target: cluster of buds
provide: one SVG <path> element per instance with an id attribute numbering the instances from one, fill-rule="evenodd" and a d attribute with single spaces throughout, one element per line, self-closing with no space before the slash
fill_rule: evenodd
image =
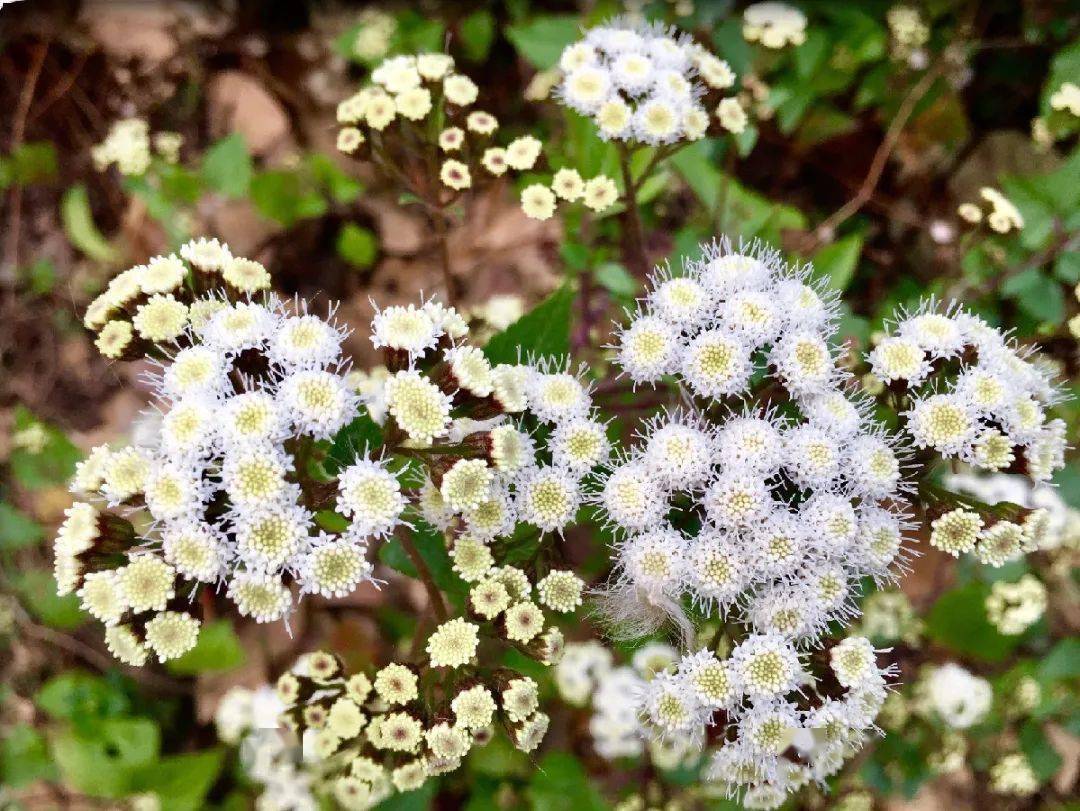
<path id="1" fill-rule="evenodd" d="M 233 256 L 228 246 L 215 239 L 202 238 L 183 245 L 178 255 L 158 256 L 124 271 L 113 278 L 102 293 L 88 305 L 83 324 L 97 334 L 96 345 L 103 356 L 112 360 L 132 360 L 147 356 L 161 359 L 177 347 L 186 345 L 217 311 L 231 303 L 246 301 L 251 296 L 269 289 L 271 280 L 267 270 L 255 260 Z"/>
<path id="2" fill-rule="evenodd" d="M 155 153 L 167 163 L 176 163 L 179 159 L 179 151 L 184 139 L 179 133 L 167 131 L 156 132 L 151 136 L 148 123 L 144 120 L 136 118 L 117 120 L 111 126 L 104 141 L 91 149 L 91 157 L 96 169 L 103 172 L 115 163 L 119 172 L 126 176 L 142 176 L 149 169 Z"/>
<path id="3" fill-rule="evenodd" d="M 443 201 L 447 189 L 454 195 L 473 186 L 475 180 L 503 175 L 509 170 L 531 170 L 541 154 L 541 141 L 531 136 L 521 136 L 502 148 L 492 140 L 500 124 L 492 114 L 473 107 L 478 97 L 478 86 L 468 77 L 455 71 L 454 58 L 446 54 L 431 53 L 390 57 L 372 71 L 370 84 L 337 105 L 337 120 L 342 126 L 338 133 L 337 147 L 346 154 L 370 156 L 385 174 L 400 181 L 407 189 L 430 201 Z"/>
<path id="4" fill-rule="evenodd" d="M 319 774 L 315 790 L 333 797 L 342 808 L 353 810 L 372 808 L 394 793 L 417 790 L 430 778 L 456 770 L 471 750 L 489 743 L 500 724 L 515 747 L 527 753 L 535 750 L 548 730 L 549 717 L 539 709 L 539 685 L 531 678 L 506 668 L 481 666 L 477 661 L 478 627 L 460 618 L 442 624 L 429 639 L 427 662 L 409 665 L 394 661 L 369 675 L 363 672 L 347 674 L 339 658 L 324 651 L 307 655 L 277 681 L 277 693 L 285 707 L 281 720 L 301 741 L 308 770 Z M 513 576 L 502 581 L 515 587 Z M 540 660 L 551 663 L 549 654 Z"/>
<path id="5" fill-rule="evenodd" d="M 1046 481 L 1064 465 L 1065 423 L 1059 419 L 1050 419 L 1046 411 L 1062 398 L 1053 381 L 1053 371 L 1035 361 L 1030 350 L 1015 345 L 1002 331 L 990 326 L 982 318 L 957 308 L 941 309 L 931 301 L 912 314 L 900 313 L 894 325 L 867 356 L 876 378 L 910 399 L 903 427 L 915 445 L 986 471 L 1020 472 L 1037 481 Z"/>

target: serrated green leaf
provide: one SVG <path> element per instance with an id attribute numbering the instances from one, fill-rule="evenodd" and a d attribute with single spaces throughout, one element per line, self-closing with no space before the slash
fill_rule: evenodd
<path id="1" fill-rule="evenodd" d="M 1047 739 L 1039 723 L 1034 721 L 1028 721 L 1020 729 L 1020 745 L 1034 772 L 1041 782 L 1047 780 L 1057 772 L 1062 763 L 1062 757 Z"/>
<path id="2" fill-rule="evenodd" d="M 64 193 L 61 202 L 61 217 L 66 235 L 71 243 L 78 249 L 91 258 L 106 263 L 115 261 L 118 257 L 117 251 L 101 233 L 93 220 L 87 191 L 84 185 L 79 184 L 71 187 Z"/>
<path id="3" fill-rule="evenodd" d="M 564 284 L 534 309 L 520 318 L 503 331 L 493 336 L 484 348 L 485 355 L 492 364 L 506 363 L 512 364 L 531 356 L 542 357 L 561 357 L 569 353 L 570 322 L 574 292 L 568 284 Z"/>

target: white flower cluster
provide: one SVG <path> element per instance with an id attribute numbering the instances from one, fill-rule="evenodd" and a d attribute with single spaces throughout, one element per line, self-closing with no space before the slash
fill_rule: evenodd
<path id="1" fill-rule="evenodd" d="M 509 170 L 521 171 L 532 169 L 540 156 L 542 145 L 537 138 L 527 135 L 515 139 L 504 147 L 496 146 L 492 139 L 500 124 L 491 113 L 472 108 L 479 95 L 479 88 L 470 78 L 455 71 L 455 60 L 446 53 L 391 56 L 379 64 L 371 73 L 371 83 L 340 103 L 337 108 L 337 122 L 344 126 L 338 131 L 337 146 L 340 151 L 353 155 L 371 140 L 373 157 L 384 164 L 391 163 L 390 173 L 399 177 L 403 164 L 416 158 L 415 140 L 435 137 L 426 147 L 440 156 L 438 181 L 449 190 L 460 191 L 473 187 L 475 174 L 482 168 L 491 176 L 501 176 Z M 438 127 L 418 126 L 431 119 L 438 119 Z"/>
<path id="2" fill-rule="evenodd" d="M 129 176 L 141 176 L 149 169 L 152 157 L 152 147 L 167 162 L 176 163 L 183 137 L 174 132 L 158 132 L 151 138 L 147 121 L 136 118 L 117 120 L 111 125 L 104 141 L 91 149 L 91 157 L 97 171 L 105 171 L 112 164 L 116 165 L 121 174 Z"/>
<path id="3" fill-rule="evenodd" d="M 289 732 L 279 725 L 284 706 L 272 687 L 263 686 L 254 690 L 242 687 L 231 687 L 218 704 L 214 719 L 218 737 L 222 742 L 237 747 L 245 775 L 259 787 L 260 793 L 255 802 L 255 811 L 317 811 L 319 804 L 312 790 L 313 776 L 303 763 L 301 750 Z"/>
<path id="4" fill-rule="evenodd" d="M 939 719 L 952 729 L 962 730 L 973 726 L 983 720 L 991 708 L 993 697 L 991 685 L 985 679 L 975 676 L 958 664 L 949 662 L 941 665 L 930 665 L 924 668 L 916 682 L 914 702 L 916 710 L 922 715 Z"/>
<path id="5" fill-rule="evenodd" d="M 388 307 L 377 311 L 372 326 L 373 345 L 384 350 L 393 373 L 364 380 L 362 399 L 371 415 L 382 418 L 412 446 L 460 445 L 458 455 L 446 455 L 446 465 L 436 466 L 417 497 L 426 522 L 443 531 L 455 525 L 460 533 L 454 549 L 464 544 L 483 544 L 512 533 L 518 521 L 533 525 L 542 532 L 561 531 L 575 518 L 582 501 L 582 482 L 594 468 L 607 460 L 609 448 L 605 424 L 597 420 L 588 385 L 564 363 L 548 360 L 534 364 L 491 364 L 480 349 L 459 341 L 467 332 L 464 321 L 454 311 L 431 304 Z M 551 436 L 539 444 L 530 432 L 541 425 Z"/>
<path id="6" fill-rule="evenodd" d="M 634 637 L 670 620 L 683 630 L 684 644 L 691 645 L 687 601 L 705 615 L 738 619 L 752 631 L 725 663 L 706 650 L 684 657 L 674 674 L 652 681 L 642 707 L 657 731 L 697 729 L 710 722 L 733 725 L 739 745 L 716 755 L 718 780 L 749 785 L 755 793 L 782 795 L 795 787 L 778 761 L 764 771 L 739 772 L 751 750 L 742 745 L 760 724 L 794 729 L 804 723 L 793 707 L 772 702 L 794 691 L 805 677 L 796 650 L 818 644 L 829 623 L 856 615 L 854 597 L 860 577 L 888 580 L 907 526 L 901 456 L 892 439 L 870 418 L 868 406 L 847 392 L 847 374 L 838 366 L 833 345 L 836 309 L 833 299 L 809 282 L 809 270 L 788 268 L 775 252 L 757 244 L 734 251 L 727 241 L 703 247 L 703 259 L 686 263 L 684 274 L 657 273 L 641 306 L 616 338 L 617 363 L 635 384 L 674 382 L 682 392 L 684 405 L 643 423 L 638 445 L 604 470 L 590 499 L 617 537 L 615 575 L 601 601 L 617 628 Z M 771 677 L 742 674 L 739 662 L 757 649 L 768 650 Z M 687 687 L 701 670 L 718 693 L 708 701 Z M 867 666 L 881 680 L 871 652 Z M 868 727 L 873 714 L 852 728 Z"/>
<path id="7" fill-rule="evenodd" d="M 779 634 L 752 635 L 736 646 L 729 659 L 721 661 L 706 650 L 683 659 L 676 674 L 657 690 L 651 683 L 645 706 L 657 708 L 650 720 L 656 722 L 686 714 L 695 724 L 719 709 L 728 715 L 736 732 L 734 740 L 726 740 L 713 755 L 705 777 L 726 788 L 730 795 L 744 790 L 743 803 L 746 808 L 780 808 L 788 794 L 814 781 L 820 784 L 839 771 L 877 729 L 874 722 L 888 694 L 886 680 L 893 670 L 877 666 L 874 647 L 866 638 L 852 636 L 844 639 L 829 649 L 829 669 L 840 689 L 827 690 L 807 707 L 803 688 L 809 678 L 794 647 Z M 706 710 L 695 708 L 705 702 Z"/>
<path id="8" fill-rule="evenodd" d="M 799 9 L 786 3 L 770 0 L 749 5 L 743 12 L 743 36 L 749 42 L 759 42 L 762 46 L 772 49 L 780 49 L 788 45 L 798 46 L 805 42 L 807 19 L 804 13 Z"/>
<path id="9" fill-rule="evenodd" d="M 956 308 L 941 310 L 931 301 L 912 314 L 901 314 L 894 325 L 868 356 L 874 375 L 885 383 L 907 386 L 913 401 L 906 415 L 905 429 L 917 447 L 932 449 L 947 458 L 957 458 L 983 470 L 998 471 L 1018 467 L 1035 481 L 1046 481 L 1064 465 L 1065 425 L 1061 419 L 1049 419 L 1046 411 L 1060 399 L 1049 369 L 1033 361 L 1031 352 L 1014 345 L 1006 336 L 977 316 Z"/>
<path id="10" fill-rule="evenodd" d="M 86 610 L 105 623 L 110 649 L 127 664 L 143 664 L 151 649 L 161 660 L 178 656 L 194 645 L 200 623 L 185 610 L 198 587 L 223 588 L 242 614 L 263 623 L 287 616 L 293 604 L 292 583 L 303 593 L 342 596 L 370 578 L 372 568 L 366 557 L 369 538 L 383 534 L 400 510 L 393 495 L 377 491 L 387 524 L 356 520 L 340 535 L 319 530 L 314 513 L 324 506 L 309 488 L 308 454 L 316 441 L 329 439 L 356 416 L 358 400 L 347 382 L 340 345 L 346 333 L 332 322 L 268 297 L 265 301 L 209 299 L 215 310 L 197 325 L 189 325 L 157 373 L 147 378 L 156 393 L 161 427 L 143 443 L 118 449 L 97 448 L 75 473 L 72 490 L 101 500 L 80 502 L 70 509 L 56 541 L 57 582 L 61 593 L 77 591 Z M 135 541 L 129 525 L 100 505 L 149 513 L 149 528 Z M 363 461 L 356 467 L 383 473 L 377 462 Z M 107 555 L 123 554 L 121 566 Z M 127 538 L 116 537 L 126 523 Z"/>
<path id="11" fill-rule="evenodd" d="M 854 615 L 853 592 L 860 576 L 888 579 L 905 527 L 901 457 L 891 439 L 869 417 L 866 405 L 845 392 L 845 374 L 835 362 L 833 345 L 835 304 L 808 281 L 808 273 L 788 268 L 775 253 L 757 244 L 739 253 L 725 243 L 705 246 L 703 259 L 687 263 L 684 275 L 656 274 L 643 305 L 617 336 L 617 363 L 634 383 L 654 383 L 674 376 L 688 405 L 645 422 L 638 446 L 605 470 L 591 499 L 618 536 L 616 577 L 609 600 L 612 615 L 630 620 L 632 632 L 648 631 L 649 618 L 682 617 L 685 596 L 706 612 L 736 617 L 761 633 L 778 632 L 802 644 L 812 643 L 831 621 Z M 755 402 L 752 395 L 759 379 L 773 394 Z"/>
<path id="12" fill-rule="evenodd" d="M 96 346 L 105 358 L 130 360 L 148 354 L 161 355 L 159 346 L 170 347 L 188 340 L 190 331 L 202 327 L 209 318 L 229 301 L 243 301 L 253 294 L 270 289 L 270 275 L 263 265 L 253 260 L 233 256 L 227 245 L 215 239 L 200 238 L 182 246 L 178 255 L 156 256 L 115 276 L 100 295 L 89 304 L 84 317 L 84 325 L 98 334 Z M 199 293 L 215 291 L 215 296 L 196 297 L 192 291 Z"/>
<path id="13" fill-rule="evenodd" d="M 971 202 L 966 202 L 958 206 L 957 213 L 965 221 L 973 225 L 981 223 L 985 217 L 987 223 L 992 230 L 998 233 L 1005 234 L 1013 230 L 1021 230 L 1024 226 L 1024 220 L 1018 208 L 1000 191 L 991 187 L 984 187 L 979 190 L 984 206 Z"/>
<path id="14" fill-rule="evenodd" d="M 493 724 L 500 722 L 508 731 L 514 746 L 525 752 L 534 751 L 546 733 L 550 718 L 539 710 L 539 686 L 532 678 L 507 672 L 490 685 L 473 678 L 446 690 L 437 712 L 429 711 L 428 699 L 421 696 L 421 671 L 399 663 L 390 663 L 370 676 L 362 672 L 346 674 L 336 656 L 320 652 L 308 655 L 277 681 L 277 693 L 285 705 L 284 722 L 300 737 L 308 767 L 320 777 L 314 792 L 331 796 L 341 808 L 357 811 L 372 808 L 395 793 L 417 790 L 430 778 L 456 770 L 472 749 L 486 745 L 494 734 Z"/>
<path id="15" fill-rule="evenodd" d="M 874 728 L 873 721 L 886 697 L 885 677 L 890 671 L 879 669 L 871 642 L 861 637 L 848 637 L 829 650 L 829 668 L 838 687 L 816 705 L 806 701 L 808 679 L 803 659 L 790 642 L 777 634 L 752 635 L 743 640 L 725 660 L 705 649 L 681 658 L 673 647 L 652 642 L 635 651 L 630 666 L 614 666 L 612 653 L 597 642 L 569 643 L 554 676 L 561 695 L 569 703 L 580 707 L 591 701 L 589 728 L 596 752 L 606 759 L 641 756 L 647 751 L 653 764 L 664 769 L 694 766 L 707 754 L 706 779 L 731 795 L 744 790 L 746 807 L 777 808 L 790 792 L 812 781 L 822 782 L 841 768 L 845 760 L 857 751 Z M 722 736 L 719 745 L 705 745 L 705 727 L 725 717 L 735 734 Z"/>
<path id="16" fill-rule="evenodd" d="M 563 699 L 572 705 L 581 706 L 588 703 L 592 712 L 588 726 L 595 752 L 607 760 L 641 756 L 647 749 L 652 763 L 662 769 L 673 769 L 682 765 L 693 766 L 701 759 L 701 748 L 698 741 L 688 734 L 676 733 L 661 738 L 647 736 L 639 712 L 638 702 L 650 681 L 671 667 L 678 659 L 678 652 L 670 646 L 660 643 L 650 643 L 634 652 L 630 665 L 615 666 L 613 653 L 596 641 L 567 643 L 563 658 L 555 668 L 556 685 Z"/>
<path id="17" fill-rule="evenodd" d="M 999 581 L 994 582 L 985 603 L 988 619 L 1002 635 L 1020 635 L 1043 616 L 1047 606 L 1047 588 L 1035 575 L 1026 574 L 1014 583 Z"/>
<path id="18" fill-rule="evenodd" d="M 1028 531 L 1027 545 L 1030 550 L 1080 549 L 1080 510 L 1067 504 L 1056 489 L 1049 484 L 1033 481 L 1025 475 L 998 473 L 976 475 L 971 473 L 951 473 L 945 477 L 944 484 L 951 491 L 972 496 L 991 506 L 1004 502 L 1020 506 L 1029 512 L 1024 524 Z"/>
<path id="19" fill-rule="evenodd" d="M 636 24 L 617 18 L 609 24 L 590 29 L 582 40 L 565 48 L 561 55 L 559 65 L 564 75 L 557 89 L 561 102 L 580 114 L 591 117 L 603 139 L 656 145 L 697 140 L 705 135 L 711 120 L 704 99 L 709 94 L 717 95 L 735 84 L 735 75 L 728 64 L 676 30 L 653 24 Z"/>

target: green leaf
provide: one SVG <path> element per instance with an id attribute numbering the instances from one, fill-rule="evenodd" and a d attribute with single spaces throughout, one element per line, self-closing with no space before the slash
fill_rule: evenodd
<path id="1" fill-rule="evenodd" d="M 360 181 L 343 171 L 333 159 L 323 153 L 313 153 L 307 157 L 307 166 L 315 182 L 335 201 L 342 204 L 347 204 L 356 200 L 363 191 L 363 185 Z"/>
<path id="2" fill-rule="evenodd" d="M 34 490 L 65 485 L 74 472 L 75 466 L 82 457 L 82 452 L 56 427 L 40 422 L 25 407 L 19 407 L 15 414 L 15 430 L 23 430 L 32 427 L 39 427 L 44 433 L 44 442 L 41 448 L 35 452 L 30 449 L 20 448 L 12 451 L 8 461 L 14 479 L 24 488 Z"/>
<path id="3" fill-rule="evenodd" d="M 569 352 L 570 324 L 574 291 L 565 283 L 530 312 L 524 315 L 504 330 L 492 337 L 484 348 L 485 355 L 492 364 L 506 363 L 513 364 L 530 356 L 566 356 Z"/>
<path id="4" fill-rule="evenodd" d="M 723 182 L 723 176 L 716 166 L 713 156 L 717 142 L 716 139 L 701 139 L 680 150 L 669 160 L 701 202 L 710 210 L 715 209 L 719 198 L 719 191 Z"/>
<path id="5" fill-rule="evenodd" d="M 856 273 L 865 238 L 860 234 L 852 234 L 820 249 L 813 258 L 815 274 L 828 280 L 830 285 L 842 293 L 847 288 Z"/>
<path id="6" fill-rule="evenodd" d="M 613 262 L 607 262 L 597 267 L 594 273 L 597 282 L 614 295 L 626 298 L 632 298 L 638 291 L 638 282 L 626 269 L 623 265 Z"/>
<path id="7" fill-rule="evenodd" d="M 251 180 L 250 189 L 251 200 L 262 215 L 287 227 L 291 226 L 301 219 L 321 216 L 327 211 L 327 203 L 317 191 L 305 187 L 297 173 L 278 170 L 257 173 Z"/>
<path id="8" fill-rule="evenodd" d="M 103 719 L 120 715 L 130 711 L 130 699 L 117 682 L 79 670 L 70 670 L 50 678 L 36 693 L 35 702 L 39 708 L 54 719 L 72 722 L 78 725 L 93 725 Z"/>
<path id="9" fill-rule="evenodd" d="M 136 771 L 132 776 L 130 790 L 134 792 L 152 792 L 159 798 L 161 811 L 196 811 L 206 807 L 205 798 L 220 773 L 225 755 L 220 748 L 203 751 L 169 756 Z"/>
<path id="10" fill-rule="evenodd" d="M 1058 680 L 1066 680 L 1080 678 L 1080 638 L 1073 637 L 1059 641 L 1051 651 L 1043 657 L 1038 666 L 1038 675 L 1043 681 Z"/>
<path id="11" fill-rule="evenodd" d="M 491 12 L 485 9 L 479 9 L 461 21 L 459 30 L 466 58 L 474 62 L 481 62 L 487 58 L 489 52 L 495 36 L 495 19 Z"/>
<path id="12" fill-rule="evenodd" d="M 81 610 L 77 596 L 73 594 L 61 596 L 57 594 L 55 580 L 51 572 L 43 569 L 30 569 L 12 576 L 14 586 L 27 610 L 36 618 L 50 627 L 62 630 L 70 630 L 81 626 L 88 620 L 88 616 Z"/>
<path id="13" fill-rule="evenodd" d="M 113 262 L 119 257 L 114 248 L 98 229 L 93 220 L 86 187 L 80 184 L 70 187 L 64 194 L 61 201 L 61 217 L 65 231 L 71 243 L 78 249 L 91 258 L 101 262 Z"/>
<path id="14" fill-rule="evenodd" d="M 239 198 L 247 193 L 252 176 L 252 160 L 243 136 L 239 133 L 233 133 L 217 141 L 206 151 L 201 168 L 202 177 L 208 185 L 228 197 Z"/>
<path id="15" fill-rule="evenodd" d="M 160 739 L 158 727 L 152 720 L 138 718 L 119 718 L 103 720 L 90 735 L 70 731 L 57 734 L 51 741 L 51 751 L 65 783 L 80 791 L 93 796 L 117 798 L 130 792 L 134 770 L 152 763 L 157 757 Z"/>
<path id="16" fill-rule="evenodd" d="M 344 224 L 338 234 L 336 245 L 337 254 L 357 268 L 368 268 L 373 264 L 377 255 L 378 245 L 377 239 L 373 232 L 354 223 L 349 222 Z"/>
<path id="17" fill-rule="evenodd" d="M 604 811 L 606 807 L 597 790 L 590 782 L 580 761 L 566 752 L 551 752 L 542 759 L 527 788 L 533 811 L 560 811 L 567 808 L 573 808 L 582 811 L 589 809 Z"/>
<path id="18" fill-rule="evenodd" d="M 1059 255 L 1055 263 L 1054 272 L 1055 276 L 1060 280 L 1068 284 L 1075 284 L 1080 283 L 1080 251 L 1067 251 Z"/>
<path id="19" fill-rule="evenodd" d="M 55 779 L 55 767 L 49 756 L 44 736 L 28 724 L 18 724 L 7 729 L 0 740 L 0 784 L 16 788 L 40 779 Z"/>
<path id="20" fill-rule="evenodd" d="M 52 261 L 47 258 L 41 257 L 22 272 L 23 280 L 27 288 L 32 295 L 39 296 L 49 295 L 55 287 L 57 275 L 55 266 Z"/>
<path id="21" fill-rule="evenodd" d="M 429 569 L 435 582 L 439 589 L 449 594 L 461 596 L 467 591 L 467 585 L 452 571 L 452 561 L 446 548 L 445 538 L 442 533 L 419 521 L 414 531 L 406 529 L 416 547 L 417 551 Z M 382 562 L 400 572 L 414 578 L 418 577 L 418 572 L 398 538 L 391 536 L 381 547 L 379 557 Z"/>
<path id="22" fill-rule="evenodd" d="M 926 634 L 932 640 L 949 648 L 952 652 L 967 655 L 982 661 L 997 662 L 1005 658 L 1019 643 L 1019 637 L 1001 635 L 986 617 L 985 600 L 990 588 L 982 583 L 976 582 L 947 592 L 937 601 L 928 614 L 926 622 Z"/>
<path id="23" fill-rule="evenodd" d="M 182 656 L 167 662 L 167 669 L 178 675 L 193 675 L 203 673 L 231 670 L 243 664 L 246 658 L 243 648 L 230 622 L 223 619 L 206 624 L 201 628 L 195 647 Z"/>
<path id="24" fill-rule="evenodd" d="M 325 467 L 329 473 L 335 474 L 368 450 L 380 447 L 383 443 L 382 428 L 364 411 L 337 433 L 333 439 Z"/>
<path id="25" fill-rule="evenodd" d="M 16 148 L 9 158 L 12 183 L 18 185 L 27 185 L 45 183 L 52 180 L 56 177 L 58 170 L 56 151 L 52 143 L 39 141 L 25 143 Z"/>
<path id="26" fill-rule="evenodd" d="M 527 23 L 510 26 L 505 33 L 523 58 L 539 69 L 547 69 L 556 66 L 564 48 L 578 39 L 580 34 L 580 19 L 573 15 L 551 15 L 538 17 Z"/>
<path id="27" fill-rule="evenodd" d="M 28 516 L 6 502 L 0 502 L 0 549 L 6 550 L 24 548 L 35 544 L 43 537 L 43 528 Z"/>
<path id="28" fill-rule="evenodd" d="M 1065 311 L 1065 300 L 1059 283 L 1044 272 L 1036 268 L 1031 268 L 1007 280 L 1000 288 L 1001 295 L 1014 299 L 1022 310 L 1036 320 L 1054 324 L 1059 323 L 1063 320 Z"/>
<path id="29" fill-rule="evenodd" d="M 1038 778 L 1042 781 L 1046 781 L 1056 773 L 1062 764 L 1062 757 L 1047 739 L 1039 723 L 1035 721 L 1030 720 L 1021 727 L 1019 736 L 1021 748 Z"/>

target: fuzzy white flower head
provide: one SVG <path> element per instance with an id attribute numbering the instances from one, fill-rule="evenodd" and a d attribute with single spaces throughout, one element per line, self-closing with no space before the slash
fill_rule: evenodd
<path id="1" fill-rule="evenodd" d="M 545 531 L 560 531 L 573 520 L 581 501 L 577 478 L 565 469 L 557 467 L 541 467 L 529 472 L 518 486 L 517 497 L 517 508 L 521 519 Z"/>
<path id="2" fill-rule="evenodd" d="M 398 524 L 406 503 L 398 479 L 381 463 L 369 460 L 361 460 L 348 467 L 339 474 L 337 508 L 343 515 L 351 518 L 354 531 L 361 535 L 387 536 Z"/>
<path id="3" fill-rule="evenodd" d="M 666 272 L 658 274 L 651 279 L 650 291 L 647 296 L 647 302 L 654 312 L 677 328 L 682 329 L 697 327 L 712 316 L 713 295 L 693 276 L 679 276 L 668 278 Z"/>
<path id="4" fill-rule="evenodd" d="M 282 366 L 303 368 L 326 367 L 336 362 L 340 356 L 340 348 L 343 337 L 342 333 L 329 322 L 315 315 L 301 315 L 283 319 L 282 323 L 271 339 L 269 349 L 269 356 L 272 361 Z"/>
<path id="5" fill-rule="evenodd" d="M 639 531 L 655 526 L 668 510 L 667 494 L 660 479 L 647 464 L 640 460 L 627 462 L 614 468 L 604 477 L 601 491 L 593 497 L 603 509 L 607 519 L 620 528 L 630 531 Z"/>
<path id="6" fill-rule="evenodd" d="M 721 661 L 710 650 L 701 650 L 696 653 L 684 656 L 679 663 L 678 672 L 701 705 L 715 709 L 731 707 L 741 695 L 741 687 L 729 662 Z"/>
<path id="7" fill-rule="evenodd" d="M 752 4 L 744 10 L 743 21 L 743 35 L 748 42 L 759 42 L 765 47 L 772 49 L 779 49 L 789 44 L 797 46 L 805 41 L 807 20 L 805 14 L 797 8 L 782 2 L 769 1 Z"/>
<path id="8" fill-rule="evenodd" d="M 913 439 L 918 447 L 929 447 L 947 456 L 958 455 L 966 449 L 975 434 L 976 421 L 968 405 L 962 399 L 946 394 L 934 394 L 916 401 L 906 415 L 909 421 L 909 429 Z"/>
<path id="9" fill-rule="evenodd" d="M 664 734 L 681 732 L 688 733 L 701 724 L 703 718 L 702 708 L 683 680 L 674 674 L 662 673 L 646 685 L 645 693 L 642 699 L 642 712 L 648 723 Z"/>
<path id="10" fill-rule="evenodd" d="M 166 561 L 174 566 L 180 574 L 190 579 L 203 582 L 215 582 L 222 570 L 227 547 L 224 539 L 211 526 L 201 522 L 191 521 L 189 522 L 171 523 L 162 530 L 162 552 Z"/>
<path id="11" fill-rule="evenodd" d="M 694 392 L 703 397 L 719 398 L 737 393 L 745 387 L 753 370 L 750 354 L 750 347 L 739 337 L 720 329 L 702 331 L 686 347 L 682 362 L 681 372 L 686 382 Z"/>
<path id="12" fill-rule="evenodd" d="M 279 579 L 269 574 L 253 573 L 237 573 L 228 584 L 228 596 L 236 605 L 241 615 L 252 617 L 256 622 L 263 623 L 275 621 L 282 618 L 290 607 L 292 601 L 290 592 Z"/>
<path id="13" fill-rule="evenodd" d="M 444 501 L 452 510 L 461 511 L 473 509 L 488 497 L 494 478 L 494 473 L 483 459 L 459 459 L 444 473 L 440 489 Z"/>
<path id="14" fill-rule="evenodd" d="M 458 617 L 439 626 L 429 638 L 426 648 L 432 667 L 459 667 L 468 663 L 475 655 L 478 642 L 478 626 Z"/>
<path id="15" fill-rule="evenodd" d="M 360 583 L 371 579 L 372 565 L 366 558 L 364 547 L 345 539 L 332 539 L 322 536 L 317 544 L 305 556 L 301 564 L 301 586 L 305 592 L 320 594 L 325 597 L 343 597 L 353 592 Z"/>
<path id="16" fill-rule="evenodd" d="M 686 570 L 687 540 L 671 527 L 661 526 L 629 538 L 619 549 L 619 564 L 625 576 L 637 587 L 655 595 L 674 592 L 684 579 Z"/>
<path id="17" fill-rule="evenodd" d="M 646 315 L 634 318 L 628 327 L 622 331 L 618 339 L 617 359 L 620 365 L 634 383 L 656 382 L 662 376 L 673 371 L 679 355 L 681 337 L 675 327 L 659 317 Z"/>
<path id="18" fill-rule="evenodd" d="M 587 390 L 576 376 L 568 372 L 547 372 L 540 370 L 530 370 L 526 382 L 526 391 L 530 408 L 540 420 L 557 423 L 562 420 L 585 415 L 591 406 L 591 399 Z"/>
<path id="19" fill-rule="evenodd" d="M 427 442 L 446 433 L 450 420 L 451 399 L 435 385 L 415 371 L 402 370 L 386 381 L 387 411 L 411 439 L 420 442 Z"/>
<path id="20" fill-rule="evenodd" d="M 435 347 L 443 332 L 424 308 L 410 304 L 406 306 L 394 306 L 376 311 L 371 326 L 371 340 L 375 348 L 384 348 L 408 353 L 411 357 L 420 357 L 428 350 Z"/>
<path id="21" fill-rule="evenodd" d="M 776 696 L 793 690 L 798 684 L 802 671 L 798 656 L 791 643 L 778 634 L 751 634 L 736 647 L 732 654 L 731 661 L 737 675 L 744 687 L 746 694 L 754 698 Z"/>
<path id="22" fill-rule="evenodd" d="M 610 447 L 605 425 L 587 417 L 580 417 L 558 423 L 555 428 L 548 442 L 554 463 L 575 472 L 583 474 L 607 460 Z"/>

